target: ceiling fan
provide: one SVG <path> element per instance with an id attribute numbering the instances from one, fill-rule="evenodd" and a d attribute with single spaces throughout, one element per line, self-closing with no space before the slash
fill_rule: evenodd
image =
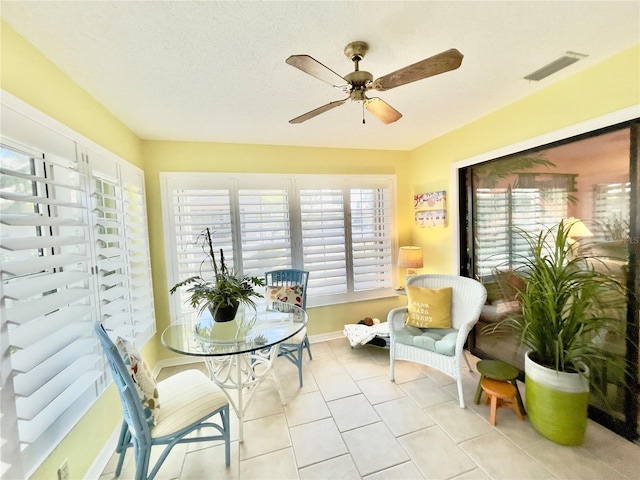
<path id="1" fill-rule="evenodd" d="M 385 124 L 393 123 L 401 118 L 402 114 L 378 97 L 368 98 L 365 93 L 369 90 L 384 91 L 419 80 L 450 71 L 458 68 L 461 64 L 463 56 L 457 49 L 450 49 L 441 53 L 395 71 L 374 80 L 371 73 L 359 70 L 359 63 L 364 57 L 368 50 L 368 43 L 361 41 L 355 41 L 347 45 L 344 50 L 345 55 L 355 63 L 355 70 L 343 77 L 308 55 L 293 55 L 286 59 L 286 63 L 341 90 L 350 96 L 342 100 L 334 101 L 308 112 L 289 121 L 293 124 L 301 123 L 325 112 L 344 104 L 348 100 L 363 102 L 363 107 Z"/>

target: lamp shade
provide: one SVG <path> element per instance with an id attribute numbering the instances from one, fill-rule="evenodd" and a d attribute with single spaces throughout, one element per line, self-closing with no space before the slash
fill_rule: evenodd
<path id="1" fill-rule="evenodd" d="M 404 246 L 399 249 L 398 263 L 398 267 L 411 269 L 422 268 L 423 266 L 423 255 L 421 247 L 413 246 Z"/>
<path id="2" fill-rule="evenodd" d="M 569 217 L 569 218 L 565 220 L 565 224 L 569 225 L 570 229 L 568 233 L 568 237 L 592 237 L 593 233 L 589 230 L 581 220 L 573 217 Z"/>

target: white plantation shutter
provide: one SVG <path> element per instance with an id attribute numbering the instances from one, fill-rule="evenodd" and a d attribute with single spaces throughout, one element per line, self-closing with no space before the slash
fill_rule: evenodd
<path id="1" fill-rule="evenodd" d="M 100 319 L 106 328 L 119 336 L 130 339 L 135 339 L 129 285 L 129 265 L 125 240 L 125 218 L 123 192 L 120 183 L 117 163 L 90 151 L 89 158 L 93 176 L 92 181 L 93 213 L 95 248 L 98 258 L 97 267 L 100 301 Z"/>
<path id="2" fill-rule="evenodd" d="M 88 154 L 92 175 L 92 188 L 94 236 L 94 246 L 97 257 L 97 271 L 99 287 L 101 320 L 107 329 L 134 342 L 139 349 L 155 334 L 155 320 L 152 289 L 143 174 L 140 169 L 89 150 Z"/>
<path id="3" fill-rule="evenodd" d="M 0 420 L 1 477 L 6 478 L 28 478 L 90 408 L 111 381 L 103 355 L 93 331 L 93 322 L 102 319 L 131 338 L 141 347 L 155 330 L 146 227 L 143 172 L 130 165 L 131 178 L 123 183 L 120 169 L 129 165 L 95 145 L 67 128 L 20 102 L 3 97 L 0 172 L 0 342 L 2 357 L 0 372 L 1 415 Z"/>
<path id="4" fill-rule="evenodd" d="M 242 260 L 242 271 L 246 274 L 259 277 L 263 276 L 265 271 L 281 268 L 291 268 L 292 258 L 288 189 L 239 189 L 238 196 Z"/>
<path id="5" fill-rule="evenodd" d="M 213 277 L 213 269 L 210 263 L 202 261 L 206 258 L 202 248 L 203 243 L 202 232 L 208 227 L 213 237 L 215 250 L 214 254 L 219 261 L 219 250 L 223 249 L 226 264 L 232 269 L 233 263 L 233 255 L 230 192 L 228 188 L 211 189 L 201 188 L 183 188 L 184 182 L 172 182 L 169 178 L 165 193 L 169 195 L 168 201 L 163 202 L 165 208 L 169 208 L 168 222 L 164 222 L 169 232 L 166 238 L 168 250 L 174 253 L 167 257 L 169 287 L 192 276 L 200 276 L 207 279 Z M 188 303 L 187 287 L 184 287 L 170 298 L 172 318 L 182 319 L 193 315 L 193 310 Z M 192 183 L 187 181 L 186 186 Z"/>
<path id="6" fill-rule="evenodd" d="M 210 264 L 201 264 L 205 258 L 198 235 L 208 226 L 212 231 L 217 257 L 223 247 L 227 264 L 248 275 L 261 276 L 268 270 L 283 268 L 295 268 L 309 271 L 308 305 L 312 306 L 337 302 L 358 300 L 391 294 L 394 227 L 394 180 L 389 176 L 275 175 L 247 175 L 161 173 L 164 221 L 167 226 L 165 240 L 168 270 L 168 288 L 193 275 L 212 276 Z M 187 302 L 186 287 L 171 299 L 173 321 L 194 314 Z"/>
<path id="7" fill-rule="evenodd" d="M 304 269 L 309 271 L 309 296 L 313 290 L 314 295 L 323 295 L 346 294 L 348 290 L 347 273 L 347 259 L 346 230 L 344 193 L 342 189 L 328 188 L 326 189 L 301 189 L 300 194 L 301 226 Z"/>
<path id="8" fill-rule="evenodd" d="M 475 254 L 477 275 L 484 280 L 492 277 L 496 269 L 508 269 L 519 263 L 520 256 L 526 256 L 529 252 L 528 244 L 519 232 L 535 233 L 554 226 L 567 216 L 568 193 L 566 189 L 558 188 L 547 189 L 543 192 L 537 188 L 476 188 L 474 204 Z"/>
<path id="9" fill-rule="evenodd" d="M 34 152 L 4 138 L 2 147 L 1 216 L 0 258 L 2 269 L 2 298 L 3 346 L 9 349 L 3 351 L 2 405 L 14 404 L 17 421 L 17 431 L 22 459 L 27 469 L 43 459 L 56 443 L 85 412 L 97 396 L 96 383 L 101 375 L 101 361 L 91 331 L 91 322 L 95 320 L 95 284 L 92 274 L 92 259 L 87 196 L 83 194 L 87 181 L 84 166 L 77 161 L 74 142 L 68 140 L 66 149 L 57 154 Z M 56 138 L 58 148 L 65 143 L 63 138 Z"/>
<path id="10" fill-rule="evenodd" d="M 476 188 L 475 193 L 475 217 L 476 261 L 477 271 L 480 278 L 485 278 L 493 274 L 493 270 L 499 265 L 504 265 L 510 257 L 511 234 L 510 227 L 510 197 L 506 188 Z"/>
<path id="11" fill-rule="evenodd" d="M 602 241 L 606 241 L 625 240 L 629 233 L 630 201 L 630 182 L 624 183 L 615 183 L 594 185 L 595 195 L 594 222 L 596 227 L 593 232 L 597 240 Z"/>
<path id="12" fill-rule="evenodd" d="M 354 290 L 359 291 L 392 288 L 391 277 L 392 279 L 391 265 L 389 261 L 392 257 L 391 214 L 391 188 L 352 188 L 350 192 L 351 236 L 351 245 L 353 256 Z"/>
<path id="13" fill-rule="evenodd" d="M 123 185 L 125 234 L 129 263 L 129 284 L 132 316 L 136 341 L 136 345 L 143 346 L 156 332 L 153 292 L 151 285 L 152 279 L 147 217 L 145 200 L 144 175 L 141 170 L 131 165 L 120 164 L 121 181 Z"/>

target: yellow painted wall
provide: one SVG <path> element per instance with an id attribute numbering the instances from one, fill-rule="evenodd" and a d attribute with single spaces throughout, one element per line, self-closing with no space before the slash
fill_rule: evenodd
<path id="1" fill-rule="evenodd" d="M 138 167 L 142 167 L 139 138 L 119 120 L 75 83 L 54 64 L 13 30 L 9 25 L 2 21 L 0 25 L 0 88 L 27 102 L 34 107 Z"/>
<path id="2" fill-rule="evenodd" d="M 640 48 L 639 44 L 577 74 L 550 86 L 425 144 L 411 152 L 410 169 L 410 191 L 417 193 L 450 189 L 451 164 L 487 152 L 626 108 L 640 104 Z M 450 222 L 447 228 L 424 228 L 412 227 L 413 243 L 423 247 L 425 259 L 425 272 L 451 273 L 454 256 L 458 253 L 453 251 L 453 230 Z M 448 208 L 447 216 L 451 219 L 457 214 Z"/>
<path id="3" fill-rule="evenodd" d="M 639 47 L 629 50 L 577 75 L 422 146 L 412 152 L 395 152 L 194 143 L 140 141 L 131 131 L 2 21 L 0 52 L 0 87 L 144 170 L 146 175 L 153 275 L 159 331 L 167 324 L 167 299 L 158 171 L 209 171 L 325 173 L 397 173 L 401 245 L 412 241 L 426 248 L 426 271 L 449 271 L 452 263 L 451 229 L 418 229 L 413 226 L 412 194 L 449 188 L 450 163 L 465 158 L 632 105 L 640 103 L 638 71 Z M 34 474 L 32 478 L 53 479 L 63 459 L 68 459 L 72 478 L 82 478 L 122 416 L 116 392 L 111 387 Z M 345 323 L 366 316 L 383 317 L 388 309 L 403 300 L 391 299 L 312 309 L 310 316 L 317 325 L 310 327 L 311 333 L 333 331 Z M 166 354 L 156 341 L 143 351 L 152 364 Z"/>

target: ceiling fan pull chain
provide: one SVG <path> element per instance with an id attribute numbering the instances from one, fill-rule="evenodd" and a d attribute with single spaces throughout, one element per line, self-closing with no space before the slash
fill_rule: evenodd
<path id="1" fill-rule="evenodd" d="M 364 102 L 362 102 L 362 122 L 363 124 L 367 123 L 365 122 L 365 118 L 364 109 L 365 109 Z"/>

